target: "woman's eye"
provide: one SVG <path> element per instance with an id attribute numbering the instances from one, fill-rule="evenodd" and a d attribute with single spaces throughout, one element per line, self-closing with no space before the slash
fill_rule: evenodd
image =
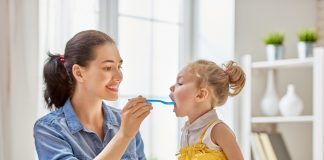
<path id="1" fill-rule="evenodd" d="M 110 71 L 112 67 L 104 67 L 105 72 L 106 71 Z"/>

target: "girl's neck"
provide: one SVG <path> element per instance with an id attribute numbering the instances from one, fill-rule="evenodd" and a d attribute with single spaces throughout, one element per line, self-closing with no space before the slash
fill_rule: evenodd
<path id="1" fill-rule="evenodd" d="M 191 124 L 195 121 L 200 117 L 207 113 L 208 112 L 214 108 L 212 107 L 208 104 L 198 104 L 198 105 L 194 107 L 197 109 L 191 110 L 193 111 L 189 113 L 188 116 L 188 120 L 189 124 Z"/>
<path id="2" fill-rule="evenodd" d="M 71 98 L 71 103 L 76 114 L 80 120 L 83 124 L 95 124 L 101 121 L 103 118 L 102 101 L 102 99 L 99 99 L 95 97 L 89 95 L 88 96 L 86 92 L 75 91 L 74 95 Z"/>

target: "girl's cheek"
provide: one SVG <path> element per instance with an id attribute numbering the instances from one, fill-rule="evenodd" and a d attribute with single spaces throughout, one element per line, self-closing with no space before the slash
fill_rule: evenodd
<path id="1" fill-rule="evenodd" d="M 184 91 L 179 91 L 179 93 L 178 91 L 176 95 L 175 93 L 176 100 L 179 101 L 186 101 L 184 100 L 188 99 L 188 94 Z"/>

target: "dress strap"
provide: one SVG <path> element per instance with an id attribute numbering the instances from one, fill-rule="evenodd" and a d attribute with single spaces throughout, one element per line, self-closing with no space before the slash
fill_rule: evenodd
<path id="1" fill-rule="evenodd" d="M 220 119 L 216 118 L 215 119 L 209 122 L 202 132 L 199 138 L 198 143 L 202 143 L 202 141 L 208 128 L 215 122 L 219 120 Z"/>

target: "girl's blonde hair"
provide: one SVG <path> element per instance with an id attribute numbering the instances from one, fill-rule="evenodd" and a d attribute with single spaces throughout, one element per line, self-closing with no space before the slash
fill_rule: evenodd
<path id="1" fill-rule="evenodd" d="M 240 93 L 240 92 L 244 86 L 245 82 L 245 74 L 242 69 L 238 66 L 236 62 L 230 60 L 227 64 L 223 64 L 223 69 L 215 63 L 211 61 L 205 60 L 198 60 L 190 64 L 186 67 L 197 77 L 197 87 L 207 87 L 212 94 L 212 106 L 220 106 L 224 104 L 227 100 L 228 96 L 234 96 Z"/>

